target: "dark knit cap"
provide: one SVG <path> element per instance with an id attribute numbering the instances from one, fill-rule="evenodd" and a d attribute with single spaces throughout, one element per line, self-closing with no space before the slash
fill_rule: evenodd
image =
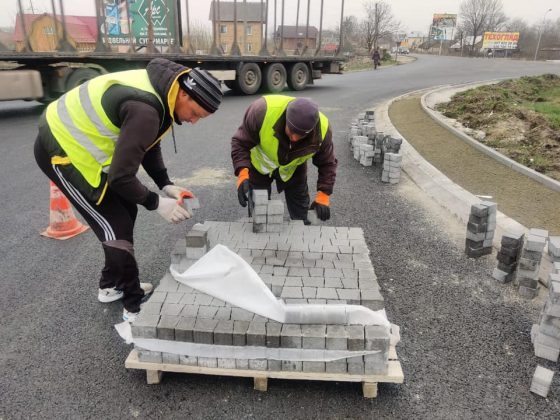
<path id="1" fill-rule="evenodd" d="M 180 76 L 179 81 L 180 87 L 203 108 L 210 113 L 214 113 L 218 108 L 222 100 L 222 93 L 220 83 L 216 78 L 206 71 L 198 68 L 194 68 L 188 73 Z"/>
<path id="2" fill-rule="evenodd" d="M 292 133 L 304 136 L 306 135 L 314 129 L 319 119 L 319 111 L 318 106 L 315 102 L 308 98 L 297 98 L 288 104 L 286 114 L 286 122 L 289 129 Z"/>

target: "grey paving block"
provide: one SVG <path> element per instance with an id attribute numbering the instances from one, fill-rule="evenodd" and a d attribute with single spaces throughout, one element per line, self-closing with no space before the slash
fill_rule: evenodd
<path id="1" fill-rule="evenodd" d="M 235 363 L 236 369 L 240 369 L 247 370 L 249 369 L 249 363 L 248 359 L 235 359 Z"/>
<path id="2" fill-rule="evenodd" d="M 325 372 L 330 373 L 347 373 L 347 364 L 346 359 L 341 359 L 343 360 L 338 360 L 325 363 Z"/>
<path id="3" fill-rule="evenodd" d="M 266 334 L 265 343 L 266 347 L 273 348 L 280 348 L 280 340 L 282 327 L 282 323 L 271 321 L 266 323 Z"/>
<path id="4" fill-rule="evenodd" d="M 316 295 L 317 299 L 338 299 L 338 295 L 335 288 L 317 288 L 317 293 Z"/>
<path id="5" fill-rule="evenodd" d="M 537 366 L 532 381 L 530 390 L 534 393 L 541 396 L 546 398 L 549 392 L 550 386 L 551 386 L 554 374 L 554 371 L 545 368 L 541 366 Z"/>
<path id="6" fill-rule="evenodd" d="M 389 351 L 389 334 L 386 328 L 381 326 L 371 325 L 367 325 L 365 328 L 365 350 L 380 350 L 384 353 Z"/>
<path id="7" fill-rule="evenodd" d="M 201 306 L 209 306 L 213 300 L 213 297 L 203 293 L 197 293 L 195 296 L 195 300 L 194 304 Z"/>
<path id="8" fill-rule="evenodd" d="M 236 359 L 224 358 L 218 358 L 217 361 L 217 366 L 218 368 L 227 369 L 236 369 Z"/>
<path id="9" fill-rule="evenodd" d="M 285 278 L 284 285 L 286 287 L 302 287 L 303 285 L 302 277 L 299 277 L 289 276 Z"/>
<path id="10" fill-rule="evenodd" d="M 302 288 L 298 287 L 284 286 L 281 295 L 281 297 L 285 299 L 292 298 L 303 298 Z"/>
<path id="11" fill-rule="evenodd" d="M 365 364 L 362 356 L 358 357 L 352 357 L 347 359 L 347 366 L 348 374 L 359 375 L 360 375 L 364 374 L 365 366 Z"/>
<path id="12" fill-rule="evenodd" d="M 215 318 L 215 316 L 218 310 L 218 308 L 213 306 L 200 306 L 198 310 L 197 318 L 207 318 L 211 319 Z"/>
<path id="13" fill-rule="evenodd" d="M 325 372 L 325 362 L 320 362 L 304 361 L 302 364 L 302 371 L 305 372 Z"/>
<path id="14" fill-rule="evenodd" d="M 184 305 L 182 310 L 180 314 L 180 316 L 190 318 L 196 318 L 198 314 L 199 306 L 197 305 Z"/>
<path id="15" fill-rule="evenodd" d="M 326 335 L 326 325 L 301 325 L 302 337 L 302 344 L 303 348 L 310 349 L 325 349 Z"/>
<path id="16" fill-rule="evenodd" d="M 350 326 L 345 326 L 346 333 L 347 337 L 347 342 L 348 350 L 354 351 L 365 350 L 365 345 L 364 326 L 356 326 L 352 325 Z"/>
<path id="17" fill-rule="evenodd" d="M 280 346 L 283 348 L 302 348 L 302 339 L 301 326 L 297 324 L 283 324 L 282 327 L 280 341 Z"/>
<path id="18" fill-rule="evenodd" d="M 327 325 L 326 332 L 326 349 L 331 350 L 347 350 L 348 346 L 347 341 L 348 340 L 347 335 L 346 328 L 341 325 Z"/>
<path id="19" fill-rule="evenodd" d="M 210 368 L 217 368 L 217 358 L 198 357 L 198 365 L 199 367 Z"/>
<path id="20" fill-rule="evenodd" d="M 143 305 L 142 309 L 142 313 L 147 314 L 159 315 L 161 312 L 161 308 L 163 304 L 162 302 L 153 302 L 150 300 Z"/>
<path id="21" fill-rule="evenodd" d="M 163 362 L 162 357 L 162 353 L 160 352 L 150 351 L 142 349 L 141 351 L 139 348 L 138 353 L 138 357 L 139 361 L 149 363 L 161 363 Z"/>
<path id="22" fill-rule="evenodd" d="M 180 358 L 178 354 L 168 353 L 164 353 L 166 352 L 162 353 L 162 362 L 166 364 L 180 364 Z"/>
<path id="23" fill-rule="evenodd" d="M 302 362 L 300 361 L 287 361 L 283 360 L 281 361 L 282 371 L 302 372 Z"/>
<path id="24" fill-rule="evenodd" d="M 338 296 L 339 299 L 345 300 L 360 301 L 360 290 L 356 288 L 357 289 L 344 289 L 340 288 L 336 289 Z"/>
<path id="25" fill-rule="evenodd" d="M 167 292 L 157 290 L 152 293 L 152 294 L 149 298 L 147 303 L 162 303 L 164 302 L 167 295 Z M 146 306 L 145 304 L 144 307 Z"/>
<path id="26" fill-rule="evenodd" d="M 254 316 L 254 314 L 253 313 L 240 308 L 234 307 L 233 306 L 231 313 L 231 320 L 238 321 L 252 321 Z"/>
<path id="27" fill-rule="evenodd" d="M 164 315 L 160 317 L 159 322 L 157 326 L 157 338 L 164 340 L 175 340 L 175 328 L 180 318 L 176 316 L 166 316 Z"/>
<path id="28" fill-rule="evenodd" d="M 214 335 L 213 343 L 219 345 L 233 345 L 233 337 L 234 321 L 228 320 L 220 320 L 216 325 L 213 333 Z"/>
<path id="29" fill-rule="evenodd" d="M 133 323 L 131 323 L 131 329 L 133 337 L 142 338 L 157 338 L 157 326 L 159 322 L 160 316 L 159 314 L 153 314 L 145 313 L 143 310 Z"/>
<path id="30" fill-rule="evenodd" d="M 208 239 L 207 232 L 196 230 L 190 230 L 186 235 L 186 244 L 185 248 L 200 248 L 208 246 Z"/>
<path id="31" fill-rule="evenodd" d="M 180 317 L 175 327 L 175 340 L 177 341 L 194 342 L 193 332 L 196 320 L 196 318 L 184 317 Z"/>
<path id="32" fill-rule="evenodd" d="M 317 288 L 313 287 L 303 287 L 302 289 L 303 297 L 306 299 L 314 299 L 316 298 Z"/>
<path id="33" fill-rule="evenodd" d="M 266 322 L 258 322 L 252 321 L 254 322 L 250 322 L 246 335 L 247 339 L 247 346 L 266 346 Z"/>
<path id="34" fill-rule="evenodd" d="M 249 369 L 252 370 L 266 371 L 268 368 L 268 361 L 265 359 L 249 359 Z"/>
<path id="35" fill-rule="evenodd" d="M 198 366 L 198 357 L 194 356 L 182 355 L 179 356 L 180 364 L 190 366 Z"/>
<path id="36" fill-rule="evenodd" d="M 249 321 L 245 321 L 235 320 L 234 323 L 232 337 L 232 344 L 236 346 L 245 346 L 247 343 L 246 339 L 246 335 L 249 325 Z"/>
<path id="37" fill-rule="evenodd" d="M 281 361 L 279 360 L 268 359 L 268 363 L 267 370 L 270 371 L 281 371 L 282 369 Z"/>
<path id="38" fill-rule="evenodd" d="M 195 324 L 193 331 L 193 336 L 194 342 L 198 343 L 207 344 L 213 344 L 213 333 L 216 326 L 219 321 L 212 319 L 203 319 L 197 318 Z"/>

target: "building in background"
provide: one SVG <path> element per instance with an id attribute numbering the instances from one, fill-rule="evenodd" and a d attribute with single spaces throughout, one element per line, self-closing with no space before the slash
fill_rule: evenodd
<path id="1" fill-rule="evenodd" d="M 288 54 L 292 54 L 296 51 L 301 52 L 307 44 L 308 49 L 312 51 L 316 50 L 318 43 L 318 29 L 313 26 L 309 26 L 308 32 L 305 25 L 295 27 L 297 26 L 280 25 L 274 35 L 275 41 L 278 46 L 280 45 L 281 37 L 283 37 L 283 50 Z"/>
<path id="2" fill-rule="evenodd" d="M 263 26 L 261 18 L 264 17 L 264 9 L 259 2 L 237 2 L 236 14 L 237 22 L 237 43 L 240 49 L 241 54 L 246 55 L 254 55 L 258 54 L 262 46 L 263 32 Z M 234 38 L 234 3 L 221 1 L 219 2 L 212 1 L 210 8 L 209 20 L 212 22 L 216 35 L 216 41 L 219 45 L 224 53 L 230 53 Z"/>
<path id="3" fill-rule="evenodd" d="M 23 14 L 27 34 L 32 51 L 37 52 L 44 52 L 55 51 L 63 32 L 62 23 L 58 15 L 56 21 L 51 14 L 44 13 L 42 14 Z M 93 51 L 96 45 L 97 29 L 97 21 L 95 16 L 71 16 L 65 15 L 65 21 L 66 25 L 68 42 L 79 51 Z M 16 17 L 16 23 L 13 38 L 16 51 L 22 51 L 25 47 L 25 39 L 19 13 Z"/>

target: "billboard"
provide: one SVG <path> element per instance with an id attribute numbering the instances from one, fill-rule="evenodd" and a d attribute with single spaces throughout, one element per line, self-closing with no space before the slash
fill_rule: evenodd
<path id="1" fill-rule="evenodd" d="M 175 41 L 174 14 L 173 0 L 107 0 L 102 0 L 105 17 L 105 23 L 100 30 L 104 33 L 107 32 L 109 43 L 115 45 L 129 45 L 129 33 L 132 28 L 132 37 L 135 45 L 139 46 L 147 45 L 148 33 L 149 7 L 151 2 L 151 12 L 153 25 L 154 41 L 155 45 L 165 46 L 169 44 L 173 45 Z M 130 27 L 126 4 L 127 1 L 130 14 L 131 29 Z M 168 7 L 168 2 L 171 7 Z"/>
<path id="2" fill-rule="evenodd" d="M 499 49 L 514 50 L 518 48 L 519 32 L 484 32 L 482 49 Z"/>
<path id="3" fill-rule="evenodd" d="M 431 39 L 440 41 L 447 40 L 452 40 L 457 20 L 457 14 L 434 14 L 430 31 L 431 31 L 430 36 Z"/>
<path id="4" fill-rule="evenodd" d="M 452 28 L 456 26 L 457 19 L 457 15 L 455 14 L 434 14 L 433 17 L 432 27 L 443 28 Z"/>

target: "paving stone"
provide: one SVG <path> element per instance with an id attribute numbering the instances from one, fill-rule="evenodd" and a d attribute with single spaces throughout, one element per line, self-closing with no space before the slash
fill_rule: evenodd
<path id="1" fill-rule="evenodd" d="M 302 335 L 302 344 L 303 348 L 312 349 L 325 349 L 326 333 L 326 325 L 301 325 Z"/>
<path id="2" fill-rule="evenodd" d="M 226 320 L 222 320 L 217 323 L 213 333 L 214 334 L 213 343 L 219 345 L 233 345 L 233 337 L 234 321 Z"/>
<path id="3" fill-rule="evenodd" d="M 305 372 L 325 372 L 325 362 L 304 361 L 302 364 L 302 371 Z"/>
<path id="4" fill-rule="evenodd" d="M 342 280 L 341 278 L 325 277 L 325 288 L 342 288 L 343 286 Z"/>
<path id="5" fill-rule="evenodd" d="M 330 373 L 347 373 L 347 364 L 346 359 L 341 359 L 343 360 L 338 360 L 325 363 L 325 372 Z"/>
<path id="6" fill-rule="evenodd" d="M 302 289 L 303 297 L 307 299 L 312 299 L 316 298 L 317 288 L 313 287 L 303 287 Z"/>
<path id="7" fill-rule="evenodd" d="M 268 361 L 265 359 L 249 359 L 249 369 L 252 370 L 266 371 L 268 367 Z"/>
<path id="8" fill-rule="evenodd" d="M 175 328 L 180 318 L 176 316 L 168 316 L 162 315 L 158 323 L 157 328 L 157 338 L 164 340 L 175 340 Z"/>
<path id="9" fill-rule="evenodd" d="M 180 316 L 190 318 L 196 318 L 198 314 L 199 306 L 197 305 L 184 305 L 182 310 L 180 314 Z"/>
<path id="10" fill-rule="evenodd" d="M 213 344 L 213 333 L 216 326 L 219 321 L 211 319 L 203 319 L 197 318 L 195 324 L 194 328 L 193 333 L 194 342 L 198 343 L 207 344 Z"/>
<path id="11" fill-rule="evenodd" d="M 359 375 L 360 375 L 364 374 L 365 364 L 362 356 L 358 356 L 360 357 L 352 357 L 347 359 L 347 364 L 348 374 Z"/>
<path id="12" fill-rule="evenodd" d="M 281 334 L 282 324 L 274 321 L 266 322 L 266 332 L 265 343 L 266 347 L 273 348 L 280 348 L 280 340 Z"/>
<path id="13" fill-rule="evenodd" d="M 317 288 L 317 292 L 316 297 L 319 299 L 338 299 L 338 295 L 335 288 Z"/>
<path id="14" fill-rule="evenodd" d="M 217 368 L 217 358 L 198 357 L 198 365 L 199 367 L 210 368 Z"/>
<path id="15" fill-rule="evenodd" d="M 196 320 L 196 318 L 180 317 L 175 327 L 175 341 L 193 342 L 194 340 L 193 332 Z"/>
<path id="16" fill-rule="evenodd" d="M 294 372 L 297 371 L 301 372 L 302 370 L 302 362 L 300 361 L 287 361 L 283 360 L 281 361 L 282 371 L 290 371 Z"/>
<path id="17" fill-rule="evenodd" d="M 169 364 L 180 364 L 180 358 L 178 354 L 168 353 L 162 353 L 162 363 Z"/>
<path id="18" fill-rule="evenodd" d="M 234 321 L 232 337 L 232 344 L 236 346 L 245 346 L 247 343 L 246 339 L 246 335 L 250 322 L 248 321 L 243 321 L 237 320 Z"/>
<path id="19" fill-rule="evenodd" d="M 335 290 L 337 290 L 338 298 L 344 300 L 360 301 L 360 290 L 356 288 L 357 289 L 349 289 L 339 288 Z"/>
<path id="20" fill-rule="evenodd" d="M 554 371 L 545 368 L 541 366 L 537 366 L 532 381 L 530 390 L 534 393 L 541 396 L 546 398 L 549 392 L 550 386 L 551 386 L 554 374 Z"/>
<path id="21" fill-rule="evenodd" d="M 213 297 L 203 293 L 197 293 L 195 296 L 195 304 L 201 306 L 209 306 L 213 300 Z"/>
<path id="22" fill-rule="evenodd" d="M 281 332 L 280 344 L 282 348 L 302 348 L 302 336 L 301 329 L 300 325 L 296 324 L 283 324 Z"/>
<path id="23" fill-rule="evenodd" d="M 216 312 L 217 314 L 218 309 L 217 307 L 209 306 L 200 306 L 198 310 L 197 318 L 207 318 L 211 319 L 215 318 Z"/>
<path id="24" fill-rule="evenodd" d="M 341 325 L 327 325 L 326 332 L 326 349 L 331 350 L 347 350 L 347 333 L 345 327 Z"/>
<path id="25" fill-rule="evenodd" d="M 162 353 L 160 352 L 150 351 L 142 349 L 138 349 L 138 355 L 139 361 L 149 363 L 161 363 L 163 362 L 162 357 Z"/>
<path id="26" fill-rule="evenodd" d="M 302 277 L 297 277 L 289 276 L 285 278 L 284 284 L 285 288 L 286 286 L 291 287 L 301 287 L 303 286 Z"/>
<path id="27" fill-rule="evenodd" d="M 167 295 L 167 292 L 157 290 L 152 293 L 152 294 L 149 298 L 147 303 L 144 306 L 144 307 L 149 303 L 162 303 L 164 302 Z"/>
<path id="28" fill-rule="evenodd" d="M 266 322 L 258 322 L 252 321 L 254 322 L 250 322 L 246 335 L 247 339 L 247 346 L 265 346 L 266 342 Z"/>
<path id="29" fill-rule="evenodd" d="M 352 325 L 350 326 L 345 326 L 347 336 L 347 340 L 348 350 L 354 351 L 365 350 L 364 326 L 356 326 Z"/>
<path id="30" fill-rule="evenodd" d="M 218 368 L 227 369 L 235 369 L 236 367 L 236 359 L 224 358 L 218 358 L 217 361 L 217 366 Z"/>
<path id="31" fill-rule="evenodd" d="M 196 230 L 190 230 L 186 235 L 185 248 L 199 248 L 206 247 L 208 242 L 207 232 Z"/>
<path id="32" fill-rule="evenodd" d="M 182 355 L 179 356 L 180 364 L 190 366 L 198 366 L 198 357 L 194 356 Z"/>
<path id="33" fill-rule="evenodd" d="M 249 360 L 247 359 L 235 359 L 235 363 L 236 369 L 248 370 L 249 368 Z"/>
<path id="34" fill-rule="evenodd" d="M 252 321 L 254 315 L 253 313 L 240 308 L 234 307 L 231 312 L 231 320 L 238 321 Z"/>
<path id="35" fill-rule="evenodd" d="M 285 286 L 282 291 L 281 297 L 285 299 L 290 298 L 303 298 L 302 289 L 301 287 L 295 287 Z"/>
<path id="36" fill-rule="evenodd" d="M 153 302 L 150 300 L 143 305 L 142 309 L 142 313 L 147 314 L 159 315 L 161 312 L 161 308 L 163 304 L 162 302 Z"/>
<path id="37" fill-rule="evenodd" d="M 160 316 L 159 314 L 150 314 L 143 312 L 141 312 L 134 322 L 131 323 L 131 331 L 133 337 L 142 338 L 157 338 L 157 326 L 159 322 Z"/>

